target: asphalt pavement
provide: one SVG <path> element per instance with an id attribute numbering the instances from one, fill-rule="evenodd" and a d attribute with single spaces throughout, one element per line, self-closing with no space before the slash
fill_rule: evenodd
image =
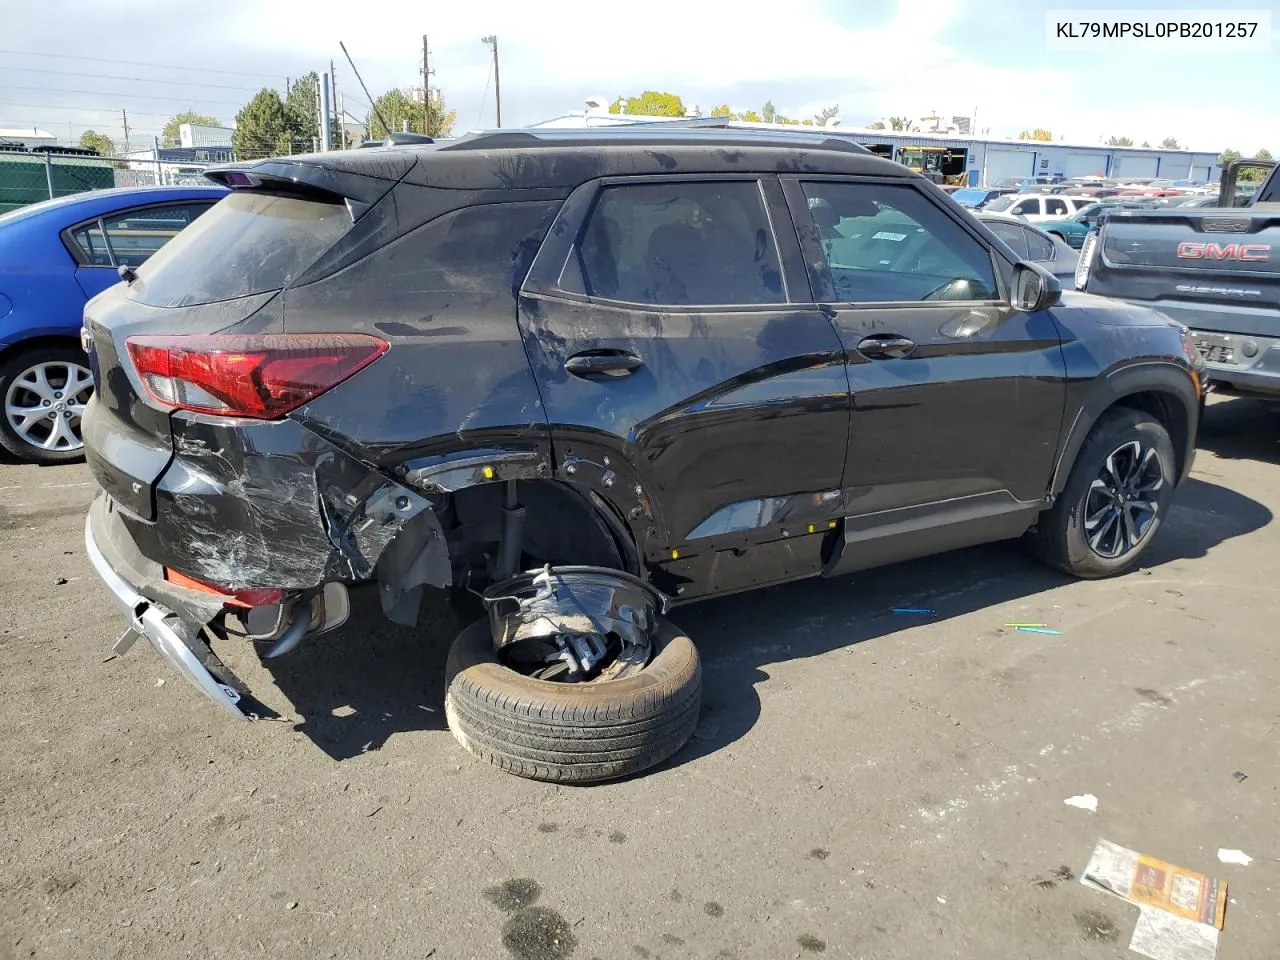
<path id="1" fill-rule="evenodd" d="M 267 669 L 248 648 L 222 647 L 226 660 L 284 720 L 238 725 L 204 702 L 143 643 L 118 659 L 109 650 L 124 623 L 84 558 L 83 517 L 94 488 L 86 467 L 0 466 L 0 958 L 515 958 L 519 960 L 733 958 L 1126 958 L 1137 909 L 1073 881 L 1100 838 L 1227 880 L 1230 898 L 1219 958 L 1275 958 L 1280 940 L 1280 795 L 1277 636 L 1280 594 L 1280 415 L 1241 400 L 1212 404 L 1195 470 L 1141 569 L 1112 581 L 1075 583 L 1034 563 L 1014 543 L 973 549 L 834 581 L 812 581 L 679 609 L 673 617 L 699 644 L 705 664 L 705 706 L 694 741 L 661 768 L 620 783 L 578 789 L 518 780 L 463 753 L 444 727 L 443 661 L 457 623 L 443 610 L 416 632 L 387 625 L 363 597 L 346 628 L 308 643 Z M 1248 866 L 1220 864 L 1218 848 L 1238 848 L 1253 858 Z M 1017 632 L 1011 622 L 1045 623 L 1059 635 Z M 1092 793 L 1096 813 L 1063 801 Z"/>

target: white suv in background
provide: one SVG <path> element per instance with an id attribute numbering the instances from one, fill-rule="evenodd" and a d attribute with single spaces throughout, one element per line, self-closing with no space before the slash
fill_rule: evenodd
<path id="1" fill-rule="evenodd" d="M 1057 194 L 1050 195 L 1032 194 L 1018 194 L 995 198 L 983 208 L 985 212 L 997 212 L 1022 217 L 1026 220 L 1032 222 L 1068 217 L 1085 206 L 1098 201 L 1095 197 L 1079 197 Z"/>

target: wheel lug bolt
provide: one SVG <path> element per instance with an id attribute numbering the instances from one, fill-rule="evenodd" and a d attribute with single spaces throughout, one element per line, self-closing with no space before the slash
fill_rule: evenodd
<path id="1" fill-rule="evenodd" d="M 51 401 L 50 401 L 46 399 L 42 401 L 42 405 L 47 407 L 51 405 Z"/>
<path id="2" fill-rule="evenodd" d="M 55 399 L 59 399 L 58 400 L 62 399 L 63 394 L 60 392 L 55 392 Z"/>

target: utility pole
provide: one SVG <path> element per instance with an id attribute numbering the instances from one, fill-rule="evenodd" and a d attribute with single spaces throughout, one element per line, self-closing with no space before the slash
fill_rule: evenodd
<path id="1" fill-rule="evenodd" d="M 321 127 L 320 133 L 321 141 L 321 151 L 329 151 L 331 147 L 331 120 L 329 76 L 326 72 L 321 79 L 321 94 L 320 105 Z"/>
<path id="2" fill-rule="evenodd" d="M 431 118 L 430 95 L 430 77 L 428 36 L 423 34 L 423 71 L 424 87 L 423 94 L 424 116 L 424 134 L 430 135 Z"/>
<path id="3" fill-rule="evenodd" d="M 498 39 L 495 34 L 482 38 L 482 42 L 489 46 L 492 52 L 494 79 L 495 93 L 496 127 L 501 128 L 501 102 L 499 68 Z"/>
<path id="4" fill-rule="evenodd" d="M 338 90 L 336 78 L 336 72 L 334 68 L 334 63 L 331 59 L 330 64 L 330 105 L 333 112 L 334 124 L 333 129 L 340 148 L 345 146 L 341 132 L 342 128 L 339 114 L 337 113 L 339 100 L 338 99 Z"/>
<path id="5" fill-rule="evenodd" d="M 129 149 L 129 131 L 127 117 L 127 111 L 122 108 L 122 115 L 124 138 L 124 152 L 127 153 Z"/>

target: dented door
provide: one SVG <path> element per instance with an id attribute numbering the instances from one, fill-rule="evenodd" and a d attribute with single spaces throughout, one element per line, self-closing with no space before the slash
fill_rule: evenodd
<path id="1" fill-rule="evenodd" d="M 754 554 L 777 569 L 718 575 L 721 587 L 747 579 L 759 583 L 817 572 L 820 537 L 841 514 L 841 487 L 849 425 L 849 395 L 841 342 L 830 320 L 813 305 L 796 238 L 773 177 L 613 179 L 587 184 L 569 198 L 532 268 L 520 302 L 523 336 L 549 419 L 558 477 L 591 488 L 626 516 L 650 564 L 716 563 L 749 569 Z M 813 548 L 780 550 L 762 545 L 813 535 Z"/>

